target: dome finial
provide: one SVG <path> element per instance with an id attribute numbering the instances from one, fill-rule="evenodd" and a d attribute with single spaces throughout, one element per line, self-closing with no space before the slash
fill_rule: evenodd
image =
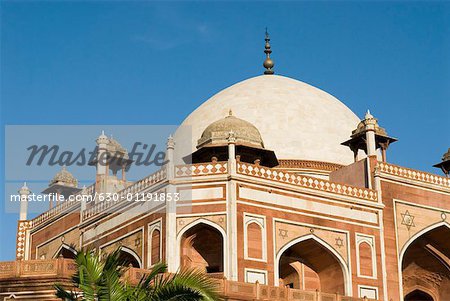
<path id="1" fill-rule="evenodd" d="M 233 114 L 231 107 L 229 110 L 229 114 L 227 115 L 231 116 L 233 115 Z"/>
<path id="2" fill-rule="evenodd" d="M 271 47 L 269 41 L 270 43 L 270 39 L 266 26 L 265 37 L 265 49 L 264 51 L 266 55 L 266 58 L 263 64 L 264 68 L 266 69 L 264 72 L 264 74 L 269 75 L 274 74 L 273 67 L 274 67 L 274 63 L 272 59 L 271 60 L 270 55 L 272 52 Z"/>

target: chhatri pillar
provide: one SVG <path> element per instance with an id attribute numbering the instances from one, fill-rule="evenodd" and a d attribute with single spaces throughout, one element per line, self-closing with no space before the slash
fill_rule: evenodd
<path id="1" fill-rule="evenodd" d="M 341 144 L 347 146 L 353 151 L 354 155 L 355 163 L 357 160 L 357 155 L 359 150 L 363 150 L 367 156 L 376 156 L 377 152 L 377 148 L 381 150 L 382 157 L 382 161 L 386 163 L 386 152 L 390 144 L 397 141 L 397 139 L 392 137 L 388 136 L 386 130 L 378 125 L 378 120 L 371 115 L 370 111 L 367 111 L 364 119 L 360 122 L 355 130 L 353 130 L 350 139 Z"/>

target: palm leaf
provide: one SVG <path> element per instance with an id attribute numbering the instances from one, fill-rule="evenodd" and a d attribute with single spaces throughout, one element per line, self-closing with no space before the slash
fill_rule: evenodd
<path id="1" fill-rule="evenodd" d="M 55 285 L 56 292 L 56 296 L 64 300 L 75 301 L 123 301 L 205 301 L 222 300 L 217 289 L 217 285 L 215 281 L 203 273 L 198 270 L 182 270 L 175 274 L 167 275 L 167 266 L 163 263 L 156 264 L 149 273 L 144 275 L 140 280 L 138 285 L 133 286 L 126 282 L 123 277 L 124 273 L 127 269 L 126 265 L 126 261 L 120 259 L 120 249 L 116 250 L 102 258 L 99 253 L 86 250 L 78 251 L 75 259 L 75 263 L 77 267 L 77 271 L 72 277 L 72 283 L 77 291 L 67 291 L 60 285 Z"/>

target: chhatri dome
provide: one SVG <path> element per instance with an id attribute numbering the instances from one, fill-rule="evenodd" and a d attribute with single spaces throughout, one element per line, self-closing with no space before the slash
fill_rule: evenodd
<path id="1" fill-rule="evenodd" d="M 49 186 L 56 184 L 62 185 L 65 186 L 77 187 L 78 183 L 77 179 L 67 170 L 65 166 L 62 167 L 62 168 L 54 177 L 50 182 Z"/>
<path id="2" fill-rule="evenodd" d="M 349 164 L 354 161 L 353 154 L 341 143 L 349 138 L 355 128 L 359 124 L 360 120 L 349 108 L 336 98 L 324 91 L 303 82 L 287 77 L 272 74 L 273 61 L 267 64 L 271 50 L 266 37 L 266 43 L 265 52 L 267 56 L 264 66 L 266 70 L 264 75 L 254 77 L 235 84 L 221 91 L 202 104 L 183 121 L 182 126 L 190 126 L 192 133 L 192 151 L 195 151 L 198 142 L 206 141 L 210 132 L 208 128 L 226 124 L 226 117 L 231 108 L 234 117 L 246 122 L 245 127 L 249 129 L 255 128 L 252 132 L 256 140 L 263 139 L 265 148 L 273 150 L 279 159 L 313 160 L 343 164 Z M 261 137 L 257 137 L 256 133 L 260 133 Z"/>
<path id="3" fill-rule="evenodd" d="M 229 115 L 210 124 L 203 132 L 197 143 L 197 148 L 213 145 L 227 145 L 230 132 L 233 132 L 235 137 L 236 143 L 238 143 L 259 148 L 264 148 L 264 144 L 258 129 L 251 123 L 239 118 L 233 116 L 231 109 Z"/>

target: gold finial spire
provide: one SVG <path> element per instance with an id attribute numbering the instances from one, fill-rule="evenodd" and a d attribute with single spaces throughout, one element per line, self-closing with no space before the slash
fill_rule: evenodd
<path id="1" fill-rule="evenodd" d="M 264 51 L 266 55 L 266 58 L 263 64 L 264 68 L 266 69 L 264 72 L 264 74 L 269 75 L 274 74 L 273 67 L 274 67 L 274 63 L 272 59 L 271 60 L 270 55 L 272 52 L 271 47 L 269 41 L 270 43 L 270 38 L 266 27 L 265 38 L 265 49 Z"/>

